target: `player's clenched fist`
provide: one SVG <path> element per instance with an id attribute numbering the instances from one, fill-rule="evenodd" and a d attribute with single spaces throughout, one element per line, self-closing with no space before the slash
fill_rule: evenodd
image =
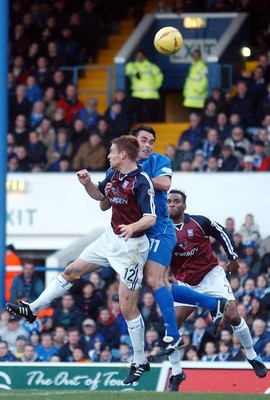
<path id="1" fill-rule="evenodd" d="M 91 180 L 90 176 L 87 170 L 85 169 L 81 170 L 80 169 L 77 173 L 77 176 L 81 184 L 85 185 L 84 186 L 88 184 Z"/>

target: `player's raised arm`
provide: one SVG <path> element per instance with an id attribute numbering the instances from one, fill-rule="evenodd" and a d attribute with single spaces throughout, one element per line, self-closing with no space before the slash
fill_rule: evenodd
<path id="1" fill-rule="evenodd" d="M 82 169 L 84 170 L 80 170 L 77 172 L 77 176 L 79 181 L 85 188 L 85 189 L 89 196 L 98 201 L 103 199 L 104 197 L 100 192 L 97 184 L 94 184 L 91 180 L 91 179 L 90 175 L 86 169 Z"/>
<path id="2" fill-rule="evenodd" d="M 170 189 L 171 183 L 171 177 L 167 175 L 163 175 L 165 176 L 160 176 L 152 178 L 152 181 L 154 186 L 156 190 L 163 191 L 167 191 Z"/>

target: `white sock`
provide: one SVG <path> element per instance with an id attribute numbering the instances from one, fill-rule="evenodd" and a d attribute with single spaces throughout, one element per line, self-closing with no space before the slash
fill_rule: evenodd
<path id="1" fill-rule="evenodd" d="M 233 326 L 231 325 L 237 337 L 242 345 L 245 349 L 247 358 L 251 360 L 255 358 L 257 355 L 253 347 L 253 343 L 249 328 L 248 327 L 244 319 L 242 317 L 239 326 Z"/>
<path id="2" fill-rule="evenodd" d="M 53 279 L 37 299 L 30 304 L 30 308 L 34 315 L 36 315 L 42 310 L 49 306 L 52 302 L 54 300 L 64 295 L 73 285 L 65 280 L 60 273 L 55 279 Z"/>
<path id="3" fill-rule="evenodd" d="M 180 365 L 180 351 L 181 350 L 177 349 L 168 357 L 170 362 L 172 366 L 172 375 L 177 375 L 181 373 L 182 371 L 182 369 Z"/>
<path id="4" fill-rule="evenodd" d="M 145 328 L 143 319 L 141 315 L 141 313 L 137 318 L 129 321 L 126 321 L 128 328 L 128 330 L 133 348 L 134 351 L 133 362 L 137 364 L 143 364 L 147 361 L 146 360 L 144 352 L 144 344 Z"/>

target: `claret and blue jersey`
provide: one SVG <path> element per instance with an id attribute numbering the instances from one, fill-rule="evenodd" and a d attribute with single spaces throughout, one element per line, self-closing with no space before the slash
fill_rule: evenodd
<path id="1" fill-rule="evenodd" d="M 127 174 L 121 174 L 120 172 L 113 170 L 109 170 L 104 180 L 99 183 L 99 189 L 102 194 L 105 195 L 105 188 L 107 183 L 113 183 L 109 193 L 106 197 L 110 202 L 113 209 L 111 225 L 115 234 L 119 236 L 120 232 L 118 226 L 122 224 L 128 225 L 137 221 L 146 215 L 150 215 L 155 216 L 155 197 L 154 188 L 152 182 L 146 173 L 143 172 L 141 168 L 139 168 Z M 132 237 L 137 237 L 142 236 L 145 232 L 140 232 L 133 235 Z"/>

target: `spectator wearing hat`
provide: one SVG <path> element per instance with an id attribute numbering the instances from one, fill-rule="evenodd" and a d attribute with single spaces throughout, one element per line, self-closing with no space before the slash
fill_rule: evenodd
<path id="1" fill-rule="evenodd" d="M 254 159 L 253 155 L 248 155 L 244 156 L 243 160 L 240 165 L 240 170 L 243 172 L 252 172 L 256 171 L 256 169 L 254 165 Z"/>
<path id="2" fill-rule="evenodd" d="M 9 350 L 10 350 L 14 353 L 16 350 L 16 341 L 18 336 L 22 336 L 26 335 L 26 334 L 23 328 L 21 327 L 19 318 L 15 316 L 10 316 L 8 320 L 8 326 L 1 329 L 0 330 L 0 336 L 3 340 L 7 342 Z"/>
<path id="3" fill-rule="evenodd" d="M 233 150 L 231 146 L 229 145 L 223 145 L 223 147 L 221 149 L 221 155 L 220 160 L 221 164 L 220 171 L 227 172 L 231 172 L 238 171 L 240 167 L 238 158 L 233 154 Z"/>
<path id="4" fill-rule="evenodd" d="M 37 362 L 41 361 L 38 357 L 37 353 L 35 352 L 35 348 L 31 343 L 30 345 L 29 343 L 25 345 L 23 354 L 20 360 L 23 362 Z"/>
<path id="5" fill-rule="evenodd" d="M 261 140 L 257 140 L 254 144 L 254 148 L 255 152 L 254 153 L 254 159 L 253 164 L 255 168 L 255 170 L 261 172 L 270 170 L 270 158 L 266 156 L 265 151 L 265 143 Z"/>
<path id="6" fill-rule="evenodd" d="M 192 164 L 192 171 L 197 172 L 204 172 L 205 158 L 205 154 L 203 150 L 201 149 L 199 149 L 195 151 L 195 153 L 194 158 Z"/>
<path id="7" fill-rule="evenodd" d="M 18 302 L 22 300 L 28 302 L 33 301 L 36 297 L 40 295 L 44 289 L 44 285 L 42 280 L 35 274 L 34 265 L 33 261 L 26 261 L 23 265 L 23 270 L 21 274 L 14 277 L 11 287 L 11 301 L 15 303 L 20 303 Z"/>
<path id="8" fill-rule="evenodd" d="M 17 359 L 21 359 L 23 357 L 25 349 L 25 345 L 26 346 L 28 342 L 28 338 L 24 335 L 18 335 L 16 339 L 16 348 L 14 352 L 14 354 Z"/>
<path id="9" fill-rule="evenodd" d="M 94 346 L 97 339 L 104 343 L 105 342 L 105 338 L 100 334 L 96 332 L 96 323 L 93 319 L 89 318 L 87 318 L 83 321 L 82 326 L 82 334 L 80 338 L 80 345 L 81 345 L 88 351 L 94 349 Z"/>
<path id="10" fill-rule="evenodd" d="M 4 362 L 17 361 L 16 357 L 15 356 L 9 349 L 7 341 L 3 340 L 0 340 L 0 362 Z"/>

